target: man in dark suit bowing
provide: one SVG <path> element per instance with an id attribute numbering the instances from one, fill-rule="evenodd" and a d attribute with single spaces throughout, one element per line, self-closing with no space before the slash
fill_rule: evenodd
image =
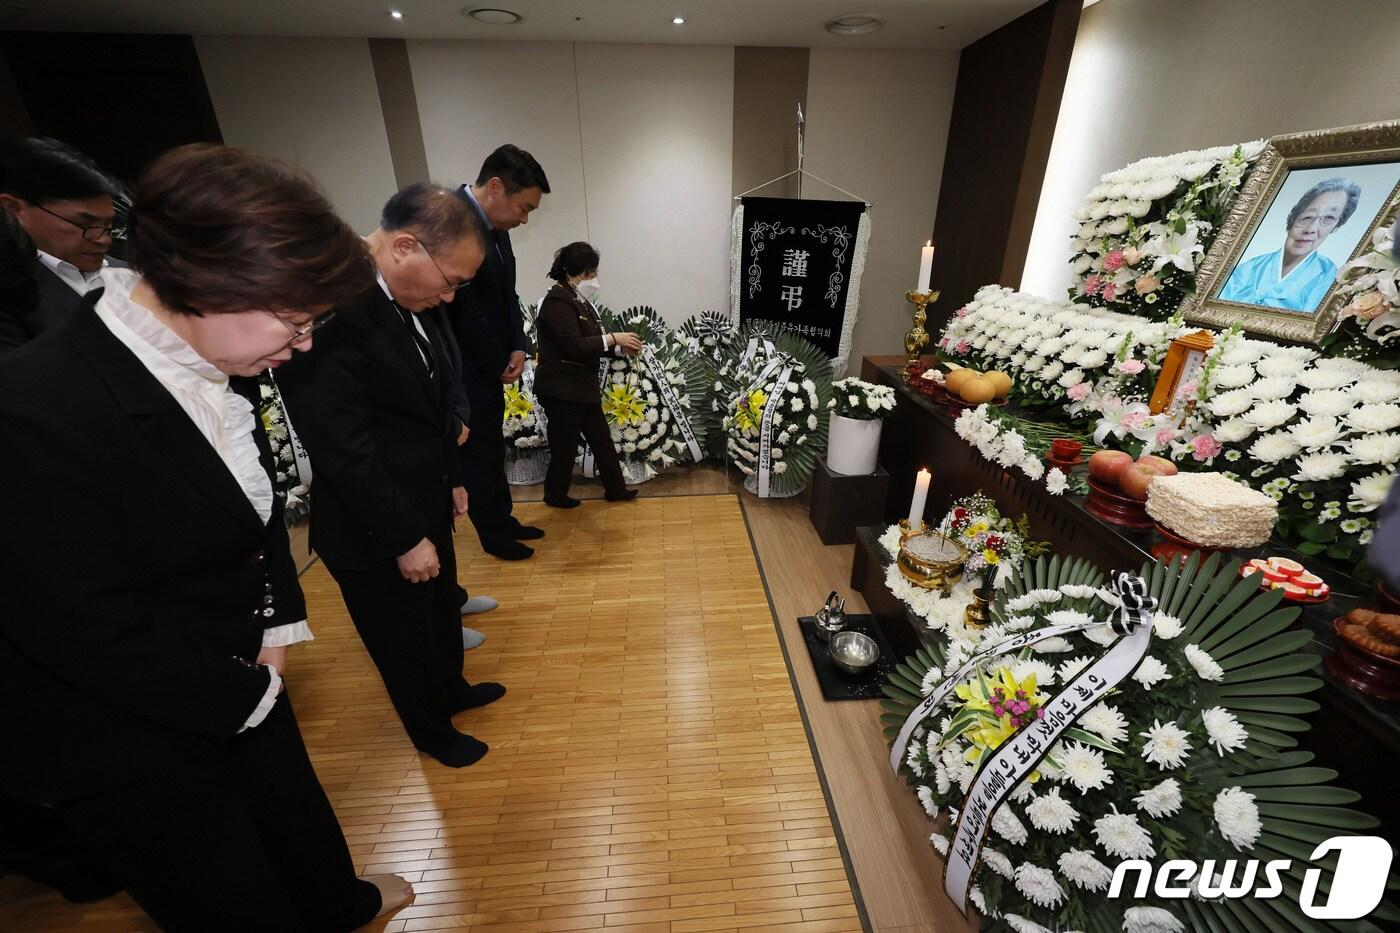
<path id="1" fill-rule="evenodd" d="M 487 752 L 487 745 L 453 727 L 452 715 L 497 700 L 506 690 L 496 683 L 469 684 L 462 676 L 462 639 L 451 522 L 468 507 L 455 452 L 464 430 L 454 410 L 452 351 L 435 310 L 475 276 L 487 244 L 485 224 L 452 190 L 420 183 L 398 192 L 384 207 L 380 228 L 366 238 L 377 272 L 377 284 L 357 300 L 337 309 L 337 321 L 317 338 L 320 354 L 305 356 L 278 372 L 278 382 L 313 465 L 310 541 L 337 582 L 354 623 L 381 674 L 391 700 L 414 746 L 452 767 L 470 765 Z"/>
<path id="2" fill-rule="evenodd" d="M 36 247 L 32 270 L 38 290 L 38 303 L 29 307 L 0 307 L 0 355 L 61 324 L 80 305 L 86 293 L 101 288 L 105 257 L 112 243 L 115 213 L 114 196 L 120 193 L 121 185 L 85 156 L 58 140 L 37 137 L 6 140 L 0 144 L 0 206 L 17 219 Z"/>
<path id="3" fill-rule="evenodd" d="M 485 551 L 501 559 L 518 560 L 530 557 L 534 550 L 521 542 L 543 537 L 543 530 L 521 524 L 512 514 L 512 501 L 505 475 L 505 444 L 502 433 L 504 407 L 503 385 L 516 381 L 522 374 L 526 357 L 523 318 L 516 289 L 516 266 L 508 231 L 526 223 L 550 188 L 542 167 L 528 152 L 507 143 L 487 156 L 474 184 L 460 186 L 459 194 L 490 228 L 485 259 L 471 286 L 464 290 L 448 314 L 464 355 L 463 382 L 471 407 L 470 435 L 460 452 L 464 480 L 470 496 L 469 513 Z"/>

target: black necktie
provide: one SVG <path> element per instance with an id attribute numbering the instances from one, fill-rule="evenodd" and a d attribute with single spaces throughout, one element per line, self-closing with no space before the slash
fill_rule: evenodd
<path id="1" fill-rule="evenodd" d="M 394 306 L 400 315 L 422 357 L 430 378 L 435 375 L 432 349 L 430 343 L 415 325 L 412 314 L 404 309 L 394 302 Z"/>

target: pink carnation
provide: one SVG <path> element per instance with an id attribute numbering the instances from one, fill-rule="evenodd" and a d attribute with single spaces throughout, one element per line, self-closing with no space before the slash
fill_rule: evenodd
<path id="1" fill-rule="evenodd" d="M 956 345 L 956 351 L 960 354 L 965 354 L 969 352 L 971 348 L 970 342 L 963 340 Z"/>
<path id="2" fill-rule="evenodd" d="M 1127 359 L 1118 363 L 1117 367 L 1122 373 L 1133 375 L 1140 373 L 1145 369 L 1145 365 L 1142 361 L 1134 359 Z"/>
<path id="3" fill-rule="evenodd" d="M 1140 427 L 1146 421 L 1148 416 L 1145 412 L 1135 410 L 1125 413 L 1120 420 L 1121 426 L 1129 430 L 1134 430 Z"/>
<path id="4" fill-rule="evenodd" d="M 1164 447 L 1171 442 L 1175 435 L 1175 431 L 1172 428 L 1166 427 L 1158 430 L 1155 437 L 1156 444 L 1160 447 Z"/>
<path id="5" fill-rule="evenodd" d="M 1094 274 L 1087 277 L 1083 284 L 1083 293 L 1087 295 L 1097 295 L 1102 287 L 1102 281 L 1100 275 Z"/>
<path id="6" fill-rule="evenodd" d="M 1074 401 L 1081 401 L 1088 396 L 1093 384 L 1086 382 L 1081 382 L 1071 387 L 1067 390 L 1067 394 L 1070 399 Z"/>
<path id="7" fill-rule="evenodd" d="M 1221 454 L 1223 447 L 1220 443 L 1216 441 L 1209 432 L 1195 437 L 1192 441 L 1194 459 L 1203 462 L 1210 460 Z"/>
<path id="8" fill-rule="evenodd" d="M 1103 263 L 1103 267 L 1105 271 L 1110 272 L 1116 271 L 1125 264 L 1125 258 L 1122 250 L 1114 250 L 1105 256 Z"/>
<path id="9" fill-rule="evenodd" d="M 1197 390 L 1197 383 L 1193 380 L 1179 386 L 1176 393 L 1177 397 L 1181 398 L 1185 398 L 1195 394 Z"/>
<path id="10" fill-rule="evenodd" d="M 1106 301 L 1111 301 L 1115 300 L 1118 288 L 1118 286 L 1114 283 L 1110 282 L 1102 288 L 1102 298 Z"/>
<path id="11" fill-rule="evenodd" d="M 968 312 L 966 307 L 961 307 L 956 312 L 956 316 L 960 318 L 965 317 Z"/>

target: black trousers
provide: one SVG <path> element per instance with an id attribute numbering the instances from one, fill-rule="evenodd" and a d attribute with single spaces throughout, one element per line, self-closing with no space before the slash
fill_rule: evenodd
<path id="1" fill-rule="evenodd" d="M 390 699 L 410 739 L 418 749 L 431 753 L 443 751 L 458 735 L 451 721 L 454 705 L 468 685 L 462 675 L 461 591 L 456 578 L 456 565 L 450 528 L 429 537 L 437 550 L 440 566 L 439 576 L 425 583 L 412 583 L 404 579 L 395 565 L 368 571 L 328 567 L 339 587 L 354 625 L 380 673 Z"/>
<path id="2" fill-rule="evenodd" d="M 176 933 L 319 931 L 345 933 L 370 921 L 382 904 L 375 885 L 358 879 L 341 829 L 310 762 L 288 696 L 282 695 L 263 723 L 238 735 L 217 752 L 175 773 L 166 773 L 87 798 L 57 805 L 58 813 L 161 928 Z"/>
<path id="3" fill-rule="evenodd" d="M 467 441 L 457 449 L 464 483 L 469 496 L 468 515 L 484 548 L 489 549 L 496 545 L 514 540 L 513 533 L 519 523 L 512 514 L 513 503 L 505 472 L 506 447 L 502 433 L 504 410 L 503 386 L 498 379 L 488 383 L 483 378 L 467 376 L 465 384 L 471 407 L 470 433 Z"/>
<path id="4" fill-rule="evenodd" d="M 554 398 L 540 397 L 547 417 L 547 436 L 551 459 L 544 485 L 544 495 L 552 499 L 567 496 L 580 435 L 587 442 L 592 451 L 607 495 L 615 497 L 625 492 L 625 482 L 604 413 L 598 403 L 580 403 Z"/>

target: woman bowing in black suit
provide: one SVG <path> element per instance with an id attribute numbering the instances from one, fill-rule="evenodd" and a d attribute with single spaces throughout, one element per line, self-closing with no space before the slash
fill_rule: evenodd
<path id="1" fill-rule="evenodd" d="M 582 436 L 593 451 L 609 502 L 633 499 L 638 491 L 627 489 L 601 403 L 599 361 L 609 353 L 636 355 L 643 345 L 637 333 L 603 333 L 601 319 L 592 301 L 598 291 L 599 253 L 589 244 L 581 241 L 568 244 L 557 251 L 548 277 L 556 282 L 541 301 L 537 319 L 539 359 L 535 380 L 535 392 L 546 412 L 550 463 L 544 485 L 544 502 L 555 508 L 575 508 L 581 501 L 568 495 L 578 440 Z"/>
<path id="2" fill-rule="evenodd" d="M 0 486 L 9 492 L 0 563 L 7 605 L 0 615 L 0 792 L 52 809 L 160 926 L 172 930 L 349 931 L 406 902 L 412 888 L 394 875 L 358 879 L 338 822 L 312 768 L 281 679 L 288 645 L 310 637 L 272 474 L 271 452 L 255 411 L 251 378 L 309 348 L 328 307 L 374 283 L 364 246 L 307 178 L 279 163 L 223 146 L 193 145 L 165 153 L 145 172 L 136 195 L 130 270 L 114 270 L 63 325 L 7 356 L 0 378 Z"/>

